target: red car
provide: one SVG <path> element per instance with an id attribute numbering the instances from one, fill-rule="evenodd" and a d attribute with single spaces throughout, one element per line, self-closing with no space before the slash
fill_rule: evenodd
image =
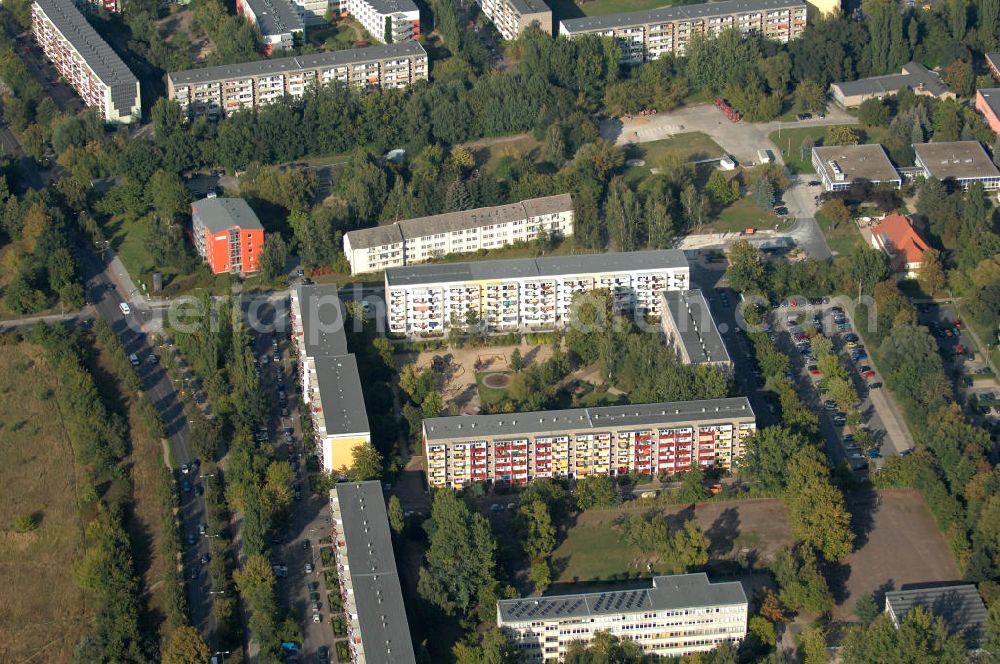
<path id="1" fill-rule="evenodd" d="M 954 322 L 954 327 L 960 329 L 962 324 L 960 319 L 955 319 Z"/>
<path id="2" fill-rule="evenodd" d="M 809 373 L 814 376 L 818 376 L 822 375 L 822 371 L 815 365 L 810 365 L 808 368 Z"/>
<path id="3" fill-rule="evenodd" d="M 875 377 L 876 373 L 872 370 L 869 370 L 862 373 L 862 376 L 867 379 Z"/>

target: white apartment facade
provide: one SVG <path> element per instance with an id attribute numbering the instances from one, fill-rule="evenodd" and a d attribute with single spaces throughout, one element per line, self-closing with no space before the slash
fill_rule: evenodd
<path id="1" fill-rule="evenodd" d="M 616 309 L 650 315 L 659 315 L 662 307 L 661 292 L 665 290 L 687 290 L 690 279 L 690 268 L 682 250 L 666 250 L 462 263 L 422 265 L 385 269 L 385 291 L 387 298 L 388 332 L 407 337 L 430 337 L 445 335 L 452 325 L 465 326 L 470 319 L 478 320 L 490 333 L 557 329 L 565 326 L 570 318 L 573 299 L 576 294 L 603 288 L 611 291 Z"/>
<path id="2" fill-rule="evenodd" d="M 599 631 L 635 641 L 644 652 L 657 658 L 668 658 L 709 651 L 724 643 L 738 643 L 746 636 L 748 623 L 748 600 L 740 582 L 711 583 L 705 573 L 653 577 L 652 588 L 505 600 L 497 601 L 498 624 L 527 662 L 559 662 L 574 642 L 590 643 Z"/>
<path id="3" fill-rule="evenodd" d="M 561 238 L 573 235 L 574 223 L 574 211 L 572 198 L 569 193 L 541 198 L 531 199 L 511 204 L 411 219 L 387 225 L 347 232 L 343 238 L 343 247 L 353 275 L 419 263 L 448 254 L 467 253 L 498 248 L 535 239 L 543 232 L 551 237 Z"/>
<path id="4" fill-rule="evenodd" d="M 292 0 L 294 6 L 298 12 L 305 26 L 320 26 L 329 25 L 326 18 L 327 12 L 330 8 L 330 0 Z"/>
<path id="5" fill-rule="evenodd" d="M 71 0 L 35 0 L 32 5 L 32 34 L 46 56 L 53 64 L 61 77 L 71 85 L 87 106 L 95 109 L 100 117 L 107 123 L 128 124 L 141 121 L 141 103 L 139 81 L 122 61 L 86 20 Z"/>
<path id="6" fill-rule="evenodd" d="M 284 97 L 301 98 L 310 86 L 340 84 L 364 88 L 403 88 L 419 80 L 426 80 L 428 76 L 428 54 L 418 42 L 408 41 L 359 49 L 343 50 L 176 72 L 167 74 L 167 97 L 178 103 L 192 118 L 203 116 L 216 117 L 281 101 Z"/>
<path id="7" fill-rule="evenodd" d="M 520 36 L 521 32 L 533 23 L 537 22 L 542 31 L 548 34 L 552 34 L 552 11 L 543 0 L 478 0 L 483 12 L 493 23 L 503 38 L 509 40 L 515 40 Z"/>
<path id="8" fill-rule="evenodd" d="M 337 14 L 350 16 L 362 24 L 374 40 L 384 43 L 396 43 L 418 39 L 420 35 L 420 18 L 419 9 L 412 0 L 331 0 L 331 6 Z M 390 40 L 386 40 L 386 24 L 388 20 L 390 28 Z"/>
<path id="9" fill-rule="evenodd" d="M 807 6 L 804 0 L 723 0 L 719 2 L 664 7 L 650 10 L 561 20 L 558 33 L 572 39 L 589 34 L 614 38 L 621 49 L 622 63 L 637 64 L 654 60 L 668 53 L 683 55 L 692 39 L 699 34 L 711 36 L 733 27 L 745 35 L 759 34 L 769 39 L 785 43 L 800 36 L 807 24 Z"/>

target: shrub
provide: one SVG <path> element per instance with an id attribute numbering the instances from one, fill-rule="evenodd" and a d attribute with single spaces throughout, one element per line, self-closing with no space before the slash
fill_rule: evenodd
<path id="1" fill-rule="evenodd" d="M 17 533 L 26 533 L 35 530 L 38 524 L 33 516 L 29 515 L 22 515 L 15 518 L 14 523 L 14 528 Z"/>

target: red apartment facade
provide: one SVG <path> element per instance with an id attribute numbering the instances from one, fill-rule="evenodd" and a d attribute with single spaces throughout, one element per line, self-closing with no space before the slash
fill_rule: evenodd
<path id="1" fill-rule="evenodd" d="M 264 247 L 264 230 L 256 216 L 244 200 L 237 198 L 207 198 L 192 203 L 192 236 L 196 249 L 209 265 L 213 273 L 251 273 L 258 270 Z"/>

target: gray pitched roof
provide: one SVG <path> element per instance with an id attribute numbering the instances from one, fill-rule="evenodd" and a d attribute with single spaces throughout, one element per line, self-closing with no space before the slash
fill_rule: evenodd
<path id="1" fill-rule="evenodd" d="M 98 34 L 79 11 L 71 0 L 35 0 L 34 4 L 38 5 L 56 28 L 80 55 L 98 78 L 111 89 L 111 101 L 121 115 L 128 115 L 132 111 L 138 92 L 137 79 L 112 49 Z"/>
<path id="2" fill-rule="evenodd" d="M 289 0 L 243 0 L 256 17 L 258 26 L 263 36 L 276 35 L 293 32 L 304 32 L 304 23 L 298 12 Z"/>
<path id="3" fill-rule="evenodd" d="M 730 357 L 713 318 L 710 307 L 701 290 L 693 289 L 685 291 L 664 291 L 662 295 L 665 306 L 665 314 L 670 316 L 677 330 L 678 342 L 682 344 L 691 363 L 695 364 L 707 362 L 729 362 Z"/>
<path id="4" fill-rule="evenodd" d="M 263 228 L 258 218 L 243 198 L 205 198 L 192 203 L 192 209 L 211 234 L 225 231 L 233 227 L 239 227 L 244 230 L 262 230 Z"/>
<path id="5" fill-rule="evenodd" d="M 891 611 L 894 621 L 898 625 L 909 610 L 918 605 L 943 618 L 952 632 L 961 634 L 970 648 L 977 649 L 986 633 L 987 609 L 975 585 L 969 584 L 958 584 L 928 588 L 914 588 L 887 592 L 885 596 L 886 608 Z"/>
<path id="6" fill-rule="evenodd" d="M 314 358 L 323 416 L 327 435 L 362 434 L 370 430 L 357 363 L 354 354 L 338 356 L 321 356 Z"/>
<path id="7" fill-rule="evenodd" d="M 583 33 L 656 23 L 690 20 L 735 14 L 806 6 L 804 0 L 723 0 L 718 2 L 669 6 L 655 9 L 598 16 L 564 19 L 560 23 L 560 33 Z"/>
<path id="8" fill-rule="evenodd" d="M 175 85 L 188 85 L 240 78 L 250 78 L 266 75 L 284 74 L 308 70 L 329 68 L 339 66 L 422 55 L 426 57 L 426 52 L 417 41 L 404 41 L 391 44 L 384 44 L 358 49 L 349 49 L 282 58 L 268 59 L 243 63 L 172 72 L 167 74 L 168 79 Z"/>
<path id="9" fill-rule="evenodd" d="M 649 251 L 581 255 L 458 263 L 446 263 L 387 268 L 385 273 L 387 286 L 413 285 L 476 280 L 526 278 L 578 274 L 590 274 L 623 271 L 681 268 L 688 267 L 688 262 L 682 250 L 657 250 Z"/>
<path id="10" fill-rule="evenodd" d="M 667 610 L 716 606 L 746 605 L 748 600 L 741 584 L 736 581 L 711 584 L 705 572 L 681 575 L 653 577 L 653 588 L 564 595 L 497 601 L 501 619 L 506 623 L 538 621 L 661 610 Z"/>
<path id="11" fill-rule="evenodd" d="M 424 435 L 427 441 L 513 435 L 535 435 L 554 434 L 583 429 L 597 429 L 601 427 L 644 426 L 655 424 L 676 424 L 697 421 L 730 421 L 736 418 L 754 418 L 754 413 L 747 397 L 720 399 L 571 409 L 491 415 L 474 415 L 428 418 L 423 420 Z"/>
<path id="12" fill-rule="evenodd" d="M 355 601 L 357 606 L 360 635 L 365 654 L 365 661 L 371 664 L 411 664 L 415 661 L 389 529 L 387 513 L 380 481 L 369 481 L 358 483 L 339 483 L 335 487 L 342 517 L 342 534 L 346 547 Z"/>
<path id="13" fill-rule="evenodd" d="M 573 209 L 572 197 L 568 193 L 492 207 L 487 207 L 410 219 L 382 226 L 351 231 L 346 234 L 352 249 L 361 249 L 398 243 L 404 240 L 501 223 L 547 214 L 551 214 Z"/>
<path id="14" fill-rule="evenodd" d="M 909 87 L 915 89 L 922 88 L 936 97 L 951 91 L 942 81 L 938 74 L 929 70 L 920 63 L 912 61 L 903 66 L 902 73 L 867 78 L 854 81 L 837 82 L 831 85 L 838 87 L 846 98 L 861 95 L 870 95 L 896 92 L 904 87 Z"/>

